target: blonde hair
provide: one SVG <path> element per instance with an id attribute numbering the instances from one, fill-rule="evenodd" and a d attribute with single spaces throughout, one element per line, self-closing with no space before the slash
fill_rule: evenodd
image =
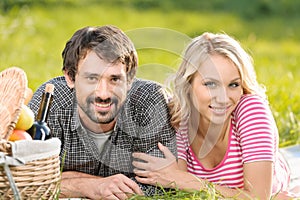
<path id="1" fill-rule="evenodd" d="M 238 41 L 225 34 L 215 34 L 206 32 L 201 35 L 193 39 L 184 52 L 181 64 L 173 79 L 173 97 L 170 103 L 171 121 L 174 127 L 178 127 L 181 120 L 187 119 L 190 115 L 192 107 L 189 92 L 192 79 L 194 75 L 205 60 L 211 55 L 216 54 L 221 55 L 231 60 L 237 68 L 240 74 L 242 82 L 243 94 L 257 94 L 266 99 L 265 88 L 257 82 L 256 74 L 251 56 L 242 48 Z"/>

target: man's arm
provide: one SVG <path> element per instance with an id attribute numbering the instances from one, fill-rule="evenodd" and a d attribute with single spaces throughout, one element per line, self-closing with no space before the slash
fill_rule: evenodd
<path id="1" fill-rule="evenodd" d="M 79 172 L 73 171 L 62 172 L 61 189 L 59 197 L 61 198 L 82 197 L 93 199 L 126 199 L 132 194 L 137 194 L 141 195 L 143 194 L 141 190 L 137 184 L 132 180 L 122 174 L 118 174 L 104 178 L 99 176 L 95 176 Z"/>
<path id="2" fill-rule="evenodd" d="M 176 137 L 175 130 L 171 125 L 170 120 L 170 116 L 168 107 L 166 94 L 162 87 L 159 85 L 150 81 L 146 82 L 141 81 L 136 83 L 131 91 L 130 98 L 130 107 L 134 112 L 133 118 L 135 125 L 135 139 L 133 143 L 133 152 L 141 152 L 157 157 L 164 157 L 163 153 L 159 150 L 158 145 L 159 142 L 168 147 L 174 156 L 177 157 L 176 141 Z M 147 196 L 149 196 L 163 192 L 159 186 L 153 186 L 146 184 L 138 183 Z"/>
<path id="3" fill-rule="evenodd" d="M 172 152 L 175 157 L 177 157 L 176 139 L 176 135 L 175 130 L 172 126 L 170 122 L 170 116 L 169 109 L 167 103 L 167 95 L 165 90 L 161 86 L 157 85 L 153 85 L 152 91 L 151 91 L 146 99 L 146 103 L 140 104 L 140 111 L 141 109 L 140 119 L 142 119 L 141 123 L 139 123 L 139 139 L 144 143 L 148 144 L 147 148 L 146 148 L 144 153 L 159 157 L 164 157 L 164 156 L 157 146 L 158 142 L 162 143 L 165 146 Z"/>

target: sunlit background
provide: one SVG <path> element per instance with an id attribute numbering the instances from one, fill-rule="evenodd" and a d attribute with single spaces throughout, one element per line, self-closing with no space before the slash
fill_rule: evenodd
<path id="1" fill-rule="evenodd" d="M 190 39 L 207 31 L 214 32 L 225 32 L 240 41 L 242 45 L 253 57 L 259 81 L 267 87 L 270 103 L 280 131 L 280 146 L 286 146 L 300 142 L 300 95 L 299 91 L 300 85 L 299 77 L 300 71 L 298 66 L 300 62 L 300 13 L 300 1 L 288 0 L 254 0 L 250 1 L 244 0 L 214 0 L 206 1 L 184 0 L 111 0 L 107 1 L 93 0 L 0 0 L 0 70 L 13 66 L 18 66 L 24 69 L 27 75 L 29 87 L 34 90 L 42 83 L 51 78 L 62 74 L 61 69 L 62 64 L 61 53 L 66 42 L 77 29 L 86 26 L 98 26 L 110 24 L 120 27 L 134 42 L 138 51 L 139 59 L 138 77 L 150 79 L 163 83 L 168 76 L 175 71 L 180 61 L 180 54 Z"/>

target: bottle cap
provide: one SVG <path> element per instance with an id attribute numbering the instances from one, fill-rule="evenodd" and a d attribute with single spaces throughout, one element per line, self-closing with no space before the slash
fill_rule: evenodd
<path id="1" fill-rule="evenodd" d="M 54 85 L 52 84 L 46 84 L 45 91 L 46 92 L 53 94 L 54 89 Z"/>

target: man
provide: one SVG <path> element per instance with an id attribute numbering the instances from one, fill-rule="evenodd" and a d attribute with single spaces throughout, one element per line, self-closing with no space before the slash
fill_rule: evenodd
<path id="1" fill-rule="evenodd" d="M 64 76 L 54 78 L 45 83 L 36 91 L 28 106 L 37 114 L 42 95 L 46 83 L 51 83 L 55 85 L 54 96 L 47 122 L 52 132 L 52 136 L 60 138 L 62 143 L 61 150 L 62 181 L 60 197 L 84 197 L 92 199 L 125 199 L 131 194 L 143 194 L 150 195 L 156 192 L 156 187 L 141 184 L 135 182 L 132 163 L 132 153 L 137 151 L 160 157 L 164 156 L 157 147 L 158 142 L 164 143 L 176 155 L 175 131 L 170 124 L 166 99 L 162 88 L 156 83 L 135 78 L 137 66 L 137 55 L 133 44 L 127 36 L 119 29 L 113 26 L 105 26 L 101 27 L 86 27 L 76 31 L 72 37 L 67 43 L 62 53 Z"/>

